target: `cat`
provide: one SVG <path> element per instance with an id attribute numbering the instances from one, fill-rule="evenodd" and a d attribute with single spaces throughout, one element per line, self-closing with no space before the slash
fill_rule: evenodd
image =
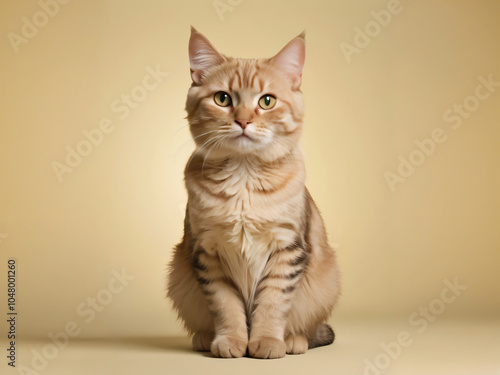
<path id="1" fill-rule="evenodd" d="M 270 59 L 245 59 L 228 57 L 219 53 L 203 34 L 192 28 L 189 43 L 189 55 L 192 84 L 189 90 L 186 105 L 187 117 L 196 148 L 185 167 L 185 184 L 188 194 L 182 242 L 177 245 L 168 268 L 167 295 L 192 338 L 193 350 L 210 351 L 214 356 L 228 358 L 248 355 L 255 358 L 281 358 L 287 354 L 301 354 L 314 347 L 331 344 L 335 333 L 326 323 L 340 295 L 340 278 L 335 253 L 328 243 L 325 227 L 318 209 L 305 186 L 304 162 L 298 147 L 303 121 L 303 100 L 300 88 L 305 57 L 305 33 L 291 40 L 280 52 Z"/>

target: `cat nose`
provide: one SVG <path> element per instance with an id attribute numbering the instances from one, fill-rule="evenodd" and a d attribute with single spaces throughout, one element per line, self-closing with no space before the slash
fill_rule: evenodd
<path id="1" fill-rule="evenodd" d="M 240 127 L 244 130 L 247 126 L 253 122 L 250 118 L 249 120 L 243 119 L 235 119 L 235 123 L 236 121 Z"/>

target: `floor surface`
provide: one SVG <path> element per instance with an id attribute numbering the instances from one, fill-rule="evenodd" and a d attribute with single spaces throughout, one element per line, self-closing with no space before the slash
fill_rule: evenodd
<path id="1" fill-rule="evenodd" d="M 185 337 L 144 337 L 105 339 L 92 339 L 72 338 L 64 348 L 56 349 L 49 339 L 22 339 L 17 342 L 15 369 L 8 366 L 4 354 L 1 361 L 1 374 L 93 375 L 108 374 L 256 374 L 343 374 L 376 375 L 380 374 L 427 375 L 439 374 L 448 375 L 500 375 L 500 321 L 436 321 L 412 325 L 408 322 L 385 322 L 363 321 L 339 322 L 335 327 L 337 338 L 333 345 L 311 350 L 305 355 L 290 355 L 278 360 L 258 360 L 250 358 L 232 359 L 213 359 L 209 353 L 198 353 L 191 350 L 189 340 Z M 2 341 L 2 352 L 5 353 L 6 341 Z"/>

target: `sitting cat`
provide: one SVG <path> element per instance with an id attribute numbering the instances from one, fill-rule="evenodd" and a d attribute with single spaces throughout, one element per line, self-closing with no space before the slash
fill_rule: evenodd
<path id="1" fill-rule="evenodd" d="M 305 39 L 303 34 L 293 39 L 276 55 L 269 59 L 247 59 L 227 57 L 219 53 L 205 37 L 193 28 L 189 44 L 189 53 L 192 82 L 186 103 L 187 117 L 196 148 L 185 168 L 185 183 L 188 193 L 183 240 L 175 249 L 168 276 L 168 295 L 189 333 L 194 335 L 192 341 L 195 350 L 210 351 L 216 357 L 241 357 L 247 353 L 254 358 L 279 358 L 287 354 L 301 354 L 314 347 L 333 343 L 334 332 L 326 323 L 340 293 L 340 281 L 335 254 L 328 242 L 323 220 L 305 185 L 304 163 L 298 145 L 303 123 L 303 101 L 300 87 L 305 55 Z"/>

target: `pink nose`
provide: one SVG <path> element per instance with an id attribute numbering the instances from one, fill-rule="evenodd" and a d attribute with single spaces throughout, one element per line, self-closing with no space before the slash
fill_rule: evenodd
<path id="1" fill-rule="evenodd" d="M 252 120 L 240 119 L 235 119 L 235 120 L 238 124 L 243 130 L 250 124 L 252 123 Z"/>

